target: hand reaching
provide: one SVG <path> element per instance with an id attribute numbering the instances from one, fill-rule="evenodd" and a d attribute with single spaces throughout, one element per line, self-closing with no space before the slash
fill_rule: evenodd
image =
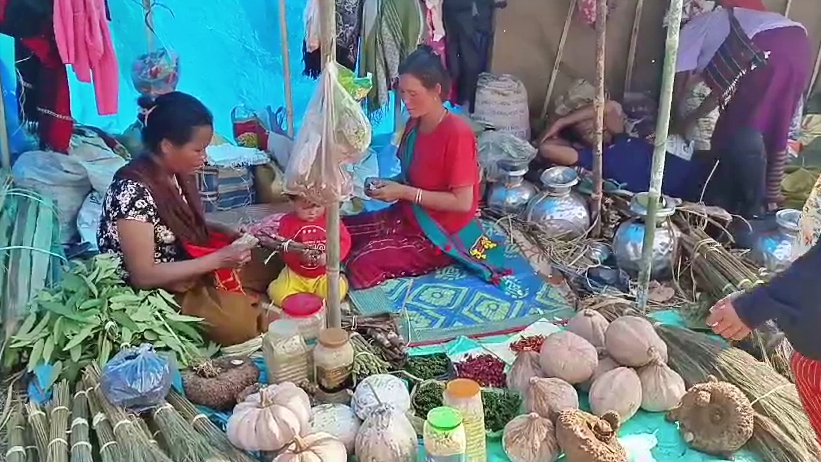
<path id="1" fill-rule="evenodd" d="M 710 309 L 710 313 L 707 319 L 707 325 L 711 327 L 714 333 L 720 335 L 726 339 L 739 341 L 745 338 L 751 333 L 752 329 L 745 325 L 738 315 L 731 299 L 728 297 L 718 302 Z"/>

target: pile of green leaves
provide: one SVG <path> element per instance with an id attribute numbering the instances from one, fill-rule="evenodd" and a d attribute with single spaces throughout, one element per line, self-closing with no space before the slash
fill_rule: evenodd
<path id="1" fill-rule="evenodd" d="M 445 353 L 436 353 L 428 355 L 409 356 L 406 364 L 403 369 L 414 377 L 422 380 L 441 379 L 449 378 L 453 369 L 451 361 Z"/>
<path id="2" fill-rule="evenodd" d="M 481 394 L 483 403 L 484 411 L 485 427 L 487 431 L 494 432 L 503 430 L 506 424 L 519 414 L 520 408 L 522 404 L 522 398 L 518 393 L 508 390 L 492 389 L 483 389 Z"/>
<path id="3" fill-rule="evenodd" d="M 102 366 L 122 348 L 151 342 L 157 350 L 167 350 L 175 356 L 179 366 L 185 367 L 199 357 L 199 350 L 204 343 L 198 329 L 202 319 L 179 314 L 176 302 L 170 293 L 163 290 L 138 291 L 124 283 L 119 270 L 119 259 L 112 255 L 99 255 L 86 262 L 71 262 L 59 286 L 39 292 L 32 301 L 31 312 L 12 338 L 5 365 L 12 367 L 26 363 L 29 372 L 42 363 L 53 364 L 59 371 L 54 378 L 66 378 L 73 383 L 79 371 L 94 361 Z"/>

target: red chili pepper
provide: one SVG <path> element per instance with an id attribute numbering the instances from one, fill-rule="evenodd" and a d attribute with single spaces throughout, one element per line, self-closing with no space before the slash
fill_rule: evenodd
<path id="1" fill-rule="evenodd" d="M 506 374 L 504 371 L 506 365 L 501 359 L 489 354 L 476 355 L 478 356 L 469 355 L 462 361 L 455 364 L 455 366 L 458 377 L 474 380 L 482 387 L 488 387 L 503 388 L 506 384 Z"/>
<path id="2" fill-rule="evenodd" d="M 516 353 L 524 351 L 533 351 L 538 352 L 540 351 L 545 338 L 544 336 L 540 335 L 531 336 L 523 337 L 510 344 L 510 349 Z"/>

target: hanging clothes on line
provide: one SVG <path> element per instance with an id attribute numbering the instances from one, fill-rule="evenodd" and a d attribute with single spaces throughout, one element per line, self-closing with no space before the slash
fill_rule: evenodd
<path id="1" fill-rule="evenodd" d="M 336 6 L 336 61 L 347 68 L 355 71 L 358 58 L 359 42 L 362 12 L 362 0 L 335 0 Z M 317 79 L 321 72 L 322 66 L 320 45 L 319 0 L 310 0 L 306 6 L 305 20 L 306 24 L 306 38 L 303 44 L 304 75 Z"/>
<path id="2" fill-rule="evenodd" d="M 109 20 L 106 0 L 54 0 L 53 10 L 54 24 L 54 37 L 63 63 L 72 66 L 78 80 L 85 83 L 94 83 L 98 114 L 103 115 L 112 115 L 118 113 L 119 87 L 119 68 L 108 24 Z"/>
<path id="3" fill-rule="evenodd" d="M 365 0 L 363 7 L 362 30 L 363 43 L 359 71 L 360 76 L 373 74 L 374 84 L 367 98 L 368 114 L 374 114 L 383 109 L 389 100 L 389 92 L 394 86 L 399 77 L 398 70 L 400 63 L 424 41 L 424 13 L 421 2 L 417 0 Z"/>
<path id="4" fill-rule="evenodd" d="M 54 39 L 51 0 L 0 0 L 0 33 L 15 38 L 15 56 L 16 68 L 19 75 L 17 93 L 26 102 L 20 109 L 26 123 L 36 126 L 41 149 L 64 152 L 68 150 L 73 128 L 73 119 L 71 115 L 69 89 L 66 70 L 61 59 Z"/>
<path id="5" fill-rule="evenodd" d="M 425 15 L 427 30 L 425 41 L 434 51 L 442 57 L 443 64 L 447 65 L 446 52 L 446 44 L 445 39 L 446 33 L 443 20 L 443 13 L 442 6 L 443 0 L 423 0 L 425 7 Z"/>

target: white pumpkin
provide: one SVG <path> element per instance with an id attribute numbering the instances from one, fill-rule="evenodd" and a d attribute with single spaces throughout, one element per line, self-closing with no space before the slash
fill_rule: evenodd
<path id="1" fill-rule="evenodd" d="M 373 410 L 383 404 L 389 405 L 400 413 L 404 413 L 410 409 L 411 405 L 410 395 L 406 384 L 400 379 L 392 375 L 386 374 L 378 374 L 367 377 L 357 385 L 353 398 L 351 400 L 351 407 L 359 418 L 364 421 L 369 417 Z"/>
<path id="2" fill-rule="evenodd" d="M 355 445 L 355 455 L 360 462 L 416 462 L 418 453 L 418 440 L 416 432 L 405 414 L 397 411 L 393 406 L 383 404 L 371 409 L 369 418 L 364 421 L 356 438 Z"/>
<path id="3" fill-rule="evenodd" d="M 346 462 L 348 457 L 347 451 L 342 443 L 331 435 L 319 432 L 310 434 L 304 437 L 297 436 L 285 449 L 272 460 L 272 462 Z"/>
<path id="4" fill-rule="evenodd" d="M 306 392 L 289 381 L 276 385 L 271 385 L 260 390 L 260 392 L 249 395 L 244 401 L 236 405 L 227 425 L 226 433 L 232 444 L 241 449 L 248 451 L 277 451 L 289 444 L 298 436 L 307 432 L 311 414 L 310 400 Z"/>
<path id="5" fill-rule="evenodd" d="M 313 408 L 310 424 L 311 431 L 315 433 L 326 433 L 340 440 L 345 446 L 349 453 L 353 453 L 355 439 L 361 425 L 360 421 L 354 412 L 349 406 L 342 404 L 321 404 Z"/>

